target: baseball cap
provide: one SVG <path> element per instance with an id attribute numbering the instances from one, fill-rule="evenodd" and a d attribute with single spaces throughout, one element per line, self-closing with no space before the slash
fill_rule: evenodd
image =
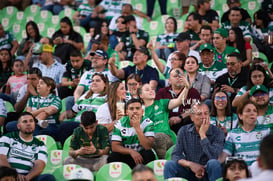
<path id="1" fill-rule="evenodd" d="M 199 52 L 202 52 L 204 50 L 208 50 L 212 51 L 212 47 L 211 44 L 207 43 L 205 43 L 201 45 L 199 49 Z"/>
<path id="2" fill-rule="evenodd" d="M 148 56 L 150 55 L 148 49 L 145 47 L 139 47 L 138 49 L 134 49 L 134 53 L 136 51 L 138 51 Z"/>
<path id="3" fill-rule="evenodd" d="M 98 55 L 99 56 L 103 57 L 104 59 L 108 59 L 108 55 L 105 51 L 101 50 L 97 50 L 94 52 L 90 52 L 90 56 Z"/>
<path id="4" fill-rule="evenodd" d="M 52 53 L 53 51 L 53 47 L 49 44 L 46 44 L 42 45 L 42 52 L 48 52 Z"/>
<path id="5" fill-rule="evenodd" d="M 219 34 L 225 38 L 229 37 L 228 36 L 228 31 L 227 30 L 222 28 L 219 28 L 215 30 L 214 34 Z"/>
<path id="6" fill-rule="evenodd" d="M 263 85 L 256 85 L 252 87 L 250 91 L 250 94 L 248 95 L 252 96 L 255 92 L 260 91 L 267 93 L 268 93 L 268 88 Z"/>
<path id="7" fill-rule="evenodd" d="M 71 172 L 71 174 L 68 179 L 69 181 L 78 180 L 93 181 L 94 181 L 94 177 L 91 171 L 86 168 L 77 168 Z"/>
<path id="8" fill-rule="evenodd" d="M 227 0 L 227 4 L 239 3 L 241 1 L 239 0 Z"/>
<path id="9" fill-rule="evenodd" d="M 183 33 L 179 33 L 179 35 L 173 40 L 177 41 L 181 41 L 179 42 L 187 40 L 191 40 L 191 39 L 190 35 L 186 32 L 181 32 Z"/>

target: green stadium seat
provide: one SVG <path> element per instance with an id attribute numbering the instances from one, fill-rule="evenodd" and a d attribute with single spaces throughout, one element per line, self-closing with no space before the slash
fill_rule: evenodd
<path id="1" fill-rule="evenodd" d="M 54 176 L 57 181 L 64 181 L 68 180 L 71 174 L 71 172 L 77 168 L 81 168 L 81 166 L 74 164 L 66 164 L 68 165 L 64 165 L 58 168 L 54 171 L 52 175 Z"/>
<path id="2" fill-rule="evenodd" d="M 65 141 L 64 145 L 63 146 L 63 150 L 69 152 L 70 144 L 72 136 L 69 136 Z"/>
<path id="3" fill-rule="evenodd" d="M 21 23 L 25 24 L 25 15 L 23 11 L 18 11 L 16 15 L 16 18 L 12 19 L 14 20 L 14 23 L 21 24 Z"/>
<path id="4" fill-rule="evenodd" d="M 37 138 L 41 141 L 43 141 L 47 148 L 48 152 L 52 151 L 53 150 L 57 150 L 57 145 L 55 139 L 48 135 L 37 135 L 36 138 Z"/>
<path id="5" fill-rule="evenodd" d="M 131 171 L 132 171 L 130 167 L 126 164 L 121 162 L 113 162 L 105 165 L 97 172 L 96 176 L 96 180 L 99 181 L 110 181 L 127 180 L 131 180 Z"/>
<path id="6" fill-rule="evenodd" d="M 146 20 L 143 21 L 143 26 L 144 30 L 148 32 L 150 36 L 156 36 L 160 34 L 164 33 L 164 26 L 161 21 L 161 18 L 159 18 L 159 19 L 151 21 L 152 22 L 149 22 Z"/>
<path id="7" fill-rule="evenodd" d="M 18 42 L 21 42 L 22 38 L 22 32 L 25 28 L 25 27 L 24 23 L 20 24 L 16 23 L 14 23 L 11 28 L 11 30 L 16 38 Z"/>
<path id="8" fill-rule="evenodd" d="M 121 61 L 120 60 L 118 69 L 121 69 L 127 67 L 128 65 L 133 66 L 134 66 L 133 62 L 131 61 L 124 60 L 126 61 Z"/>
<path id="9" fill-rule="evenodd" d="M 146 14 L 147 10 L 146 0 L 131 0 L 132 6 L 136 9 Z"/>
<path id="10" fill-rule="evenodd" d="M 171 134 L 170 135 L 174 143 L 175 144 L 176 144 L 177 136 L 174 131 L 171 130 Z"/>
<path id="11" fill-rule="evenodd" d="M 85 28 L 84 28 L 80 26 L 74 26 L 73 28 L 76 32 L 80 33 L 83 38 L 84 36 L 86 33 L 86 32 Z"/>
<path id="12" fill-rule="evenodd" d="M 176 17 L 180 17 L 181 13 L 181 0 L 171 0 L 167 1 L 167 13 L 171 16 Z"/>
<path id="13" fill-rule="evenodd" d="M 29 17 L 33 16 L 31 17 L 36 17 L 34 16 L 39 15 L 41 7 L 40 9 L 40 6 L 36 5 L 31 5 L 27 7 L 24 11 L 25 16 Z"/>
<path id="14" fill-rule="evenodd" d="M 51 18 L 51 27 L 55 27 L 56 30 L 59 29 L 60 25 L 60 21 L 59 23 L 60 19 L 58 15 L 53 15 Z"/>
<path id="15" fill-rule="evenodd" d="M 52 151 L 48 152 L 48 160 L 46 166 L 43 171 L 43 174 L 49 173 L 47 174 L 52 174 L 57 168 L 62 167 L 64 159 L 69 156 L 69 153 L 67 151 L 61 150 L 50 150 Z"/>
<path id="16" fill-rule="evenodd" d="M 261 52 L 253 52 L 252 54 L 253 58 L 260 58 L 264 60 L 265 62 L 269 63 L 267 56 L 263 53 Z"/>
<path id="17" fill-rule="evenodd" d="M 1 23 L 5 31 L 9 30 L 12 26 L 13 20 L 13 18 L 11 18 L 5 17 L 1 19 Z"/>
<path id="18" fill-rule="evenodd" d="M 170 178 L 165 181 L 189 181 L 187 179 L 176 177 L 172 177 L 174 178 Z"/>
<path id="19" fill-rule="evenodd" d="M 10 102 L 6 101 L 4 101 L 7 112 L 15 112 L 15 110 L 13 106 Z"/>
<path id="20" fill-rule="evenodd" d="M 251 0 L 247 1 L 242 1 L 242 3 L 241 7 L 247 10 L 249 14 L 252 19 L 253 22 L 254 18 L 254 16 L 253 18 L 254 13 L 260 9 L 260 2 L 259 4 L 258 0 Z"/>
<path id="21" fill-rule="evenodd" d="M 173 150 L 175 146 L 174 144 L 173 146 L 168 149 L 166 153 L 165 158 L 167 160 L 171 160 L 171 155 Z"/>
<path id="22" fill-rule="evenodd" d="M 45 22 L 37 22 L 39 23 L 36 22 L 38 26 L 39 30 L 39 32 L 40 32 L 42 36 L 46 36 L 46 31 L 47 33 L 46 28 L 47 30 L 46 26 L 47 26 Z"/>
<path id="23" fill-rule="evenodd" d="M 36 23 L 43 22 L 47 24 L 48 26 L 51 22 L 52 16 L 53 16 L 51 12 L 46 10 L 42 10 L 39 15 L 35 16 L 34 20 L 35 20 Z"/>
<path id="24" fill-rule="evenodd" d="M 159 159 L 161 160 L 156 160 L 152 161 L 145 165 L 153 169 L 155 177 L 156 177 L 157 181 L 164 181 L 164 168 L 165 162 L 168 160 Z"/>
<path id="25" fill-rule="evenodd" d="M 59 18 L 61 19 L 66 16 L 70 18 L 72 21 L 72 16 L 74 15 L 75 11 L 74 9 L 70 8 L 66 8 L 59 13 Z"/>
<path id="26" fill-rule="evenodd" d="M 18 11 L 18 9 L 16 7 L 12 6 L 8 6 L 4 8 L 0 11 L 0 18 L 11 18 L 15 16 L 16 16 L 16 15 Z"/>

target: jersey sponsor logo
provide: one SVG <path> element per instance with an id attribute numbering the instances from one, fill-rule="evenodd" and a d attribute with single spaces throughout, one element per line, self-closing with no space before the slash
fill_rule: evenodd
<path id="1" fill-rule="evenodd" d="M 238 141 L 241 141 L 241 136 L 237 136 L 235 139 Z"/>
<path id="2" fill-rule="evenodd" d="M 262 133 L 261 132 L 257 132 L 256 134 L 256 138 L 260 140 L 261 138 L 262 140 Z"/>
<path id="3" fill-rule="evenodd" d="M 158 105 L 155 105 L 154 108 L 156 111 L 160 108 L 159 107 Z"/>
<path id="4" fill-rule="evenodd" d="M 9 157 L 13 157 L 24 158 L 29 160 L 33 160 L 34 158 L 34 154 L 26 152 L 27 151 L 20 150 L 16 148 L 11 148 L 10 152 Z"/>

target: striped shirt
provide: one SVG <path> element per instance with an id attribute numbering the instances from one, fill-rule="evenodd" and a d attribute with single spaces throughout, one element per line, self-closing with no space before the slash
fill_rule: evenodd
<path id="1" fill-rule="evenodd" d="M 6 118 L 7 116 L 7 112 L 5 102 L 4 103 L 3 99 L 0 98 L 0 117 L 2 117 Z"/>
<path id="2" fill-rule="evenodd" d="M 219 120 L 217 117 L 216 115 L 216 117 L 212 116 L 210 116 L 210 123 L 213 125 L 217 126 L 219 124 L 223 127 L 225 127 L 226 128 L 228 132 L 235 128 L 237 128 L 238 124 L 238 118 L 237 114 L 233 113 L 232 117 L 232 121 L 231 118 L 231 116 L 226 116 L 224 121 Z"/>
<path id="3" fill-rule="evenodd" d="M 271 105 L 269 105 L 267 109 L 267 110 L 263 116 L 258 116 L 257 119 L 257 124 L 264 125 L 265 127 L 269 127 L 272 131 L 273 129 L 273 106 Z"/>
<path id="4" fill-rule="evenodd" d="M 6 48 L 7 49 L 12 49 L 12 42 L 17 39 L 15 37 L 11 32 L 7 31 L 6 31 L 4 36 L 2 37 L 0 37 L 0 49 Z"/>
<path id="5" fill-rule="evenodd" d="M 88 4 L 81 4 L 77 10 L 79 12 L 80 16 L 89 16 L 93 13 L 94 9 L 94 7 L 92 7 Z"/>
<path id="6" fill-rule="evenodd" d="M 248 132 L 244 131 L 241 127 L 239 128 L 234 129 L 229 132 L 226 138 L 226 142 L 225 143 L 223 152 L 227 153 L 228 155 L 232 155 L 242 157 L 246 162 L 249 167 L 253 162 L 255 162 L 259 154 L 259 149 L 260 141 L 261 141 L 263 137 L 270 133 L 270 129 L 265 127 L 261 125 L 256 125 L 254 129 Z"/>
<path id="7" fill-rule="evenodd" d="M 250 23 L 244 21 L 240 21 L 239 26 L 239 27 L 242 31 L 244 37 L 249 37 L 250 39 L 251 35 L 251 31 L 252 32 L 251 28 Z M 225 30 L 230 30 L 232 27 L 231 23 L 229 22 L 231 21 L 226 21 L 221 24 L 222 28 L 227 29 Z"/>
<path id="8" fill-rule="evenodd" d="M 122 142 L 122 143 L 125 148 L 129 148 L 138 151 L 138 152 L 144 150 L 144 149 L 141 145 L 136 132 L 134 128 L 130 126 L 130 120 L 128 116 L 125 116 L 119 120 L 115 126 L 112 137 L 112 141 L 117 141 Z M 146 137 L 154 137 L 154 126 L 152 121 L 148 118 L 143 117 L 140 123 L 140 127 Z"/>
<path id="9" fill-rule="evenodd" d="M 199 66 L 199 71 L 202 75 L 206 75 L 210 80 L 215 82 L 217 78 L 227 72 L 227 68 L 225 64 L 221 62 L 217 61 L 214 61 L 212 65 L 209 67 L 205 67 L 203 63 L 200 63 Z"/>
<path id="10" fill-rule="evenodd" d="M 239 90 L 239 91 L 236 96 L 237 98 L 237 96 L 241 96 L 246 92 L 246 88 L 248 87 L 244 86 Z M 269 93 L 270 103 L 273 103 L 273 88 L 270 88 L 268 89 Z"/>
<path id="11" fill-rule="evenodd" d="M 47 161 L 47 149 L 43 142 L 38 140 L 37 138 L 33 137 L 32 141 L 28 142 L 26 142 L 19 136 L 19 132 L 12 132 L 5 135 L 0 138 L 0 154 L 6 155 L 9 163 L 11 167 L 16 169 L 19 174 L 27 174 L 33 168 L 35 160 L 42 160 L 46 165 Z"/>
<path id="12" fill-rule="evenodd" d="M 157 36 L 157 40 L 155 41 L 160 42 L 160 45 L 165 45 L 169 46 L 168 45 L 173 48 L 174 48 L 175 43 L 174 39 L 177 37 L 178 33 L 173 33 L 169 34 L 161 34 Z"/>

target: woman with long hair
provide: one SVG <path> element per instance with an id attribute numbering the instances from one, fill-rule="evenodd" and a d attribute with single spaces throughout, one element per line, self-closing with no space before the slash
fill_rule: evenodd
<path id="1" fill-rule="evenodd" d="M 251 63 L 252 59 L 252 48 L 250 42 L 246 42 L 244 39 L 242 31 L 239 27 L 232 27 L 229 31 L 228 39 L 227 44 L 228 45 L 234 47 L 238 49 L 240 53 L 242 61 L 243 61 L 243 66 L 247 66 Z"/>
<path id="2" fill-rule="evenodd" d="M 137 91 L 140 85 L 142 85 L 142 82 L 140 76 L 137 74 L 131 73 L 133 74 L 130 74 L 126 80 L 127 91 L 126 96 L 126 103 L 129 100 L 135 98 L 133 99 L 138 99 L 139 97 Z"/>
<path id="3" fill-rule="evenodd" d="M 84 49 L 83 39 L 81 35 L 73 29 L 73 26 L 71 20 L 67 17 L 65 17 L 60 20 L 60 29 L 55 32 L 52 37 L 53 41 L 53 42 L 56 46 L 54 55 L 60 58 L 61 59 L 63 64 L 65 64 L 69 59 L 70 53 L 72 49 L 77 49 L 83 51 Z"/>
<path id="4" fill-rule="evenodd" d="M 237 114 L 233 113 L 232 113 L 230 100 L 226 92 L 225 91 L 217 90 L 213 93 L 212 98 L 212 102 L 210 118 L 212 124 L 219 127 L 221 129 L 222 129 L 226 136 L 230 130 L 231 130 L 237 127 L 238 125 L 238 118 Z"/>
<path id="5" fill-rule="evenodd" d="M 238 157 L 228 157 L 223 168 L 223 181 L 236 181 L 242 179 L 251 177 L 250 173 L 248 169 L 248 167 L 246 163 L 242 158 Z"/>
<path id="6" fill-rule="evenodd" d="M 126 91 L 124 83 L 120 81 L 116 81 L 109 86 L 108 97 L 108 101 L 99 107 L 96 113 L 96 117 L 98 121 L 98 123 L 104 125 L 108 130 L 110 134 L 110 136 L 114 128 L 115 122 L 119 120 L 120 118 L 124 116 L 125 109 Z"/>
<path id="7" fill-rule="evenodd" d="M 22 55 L 26 56 L 29 50 L 32 46 L 35 43 L 39 42 L 42 37 L 40 34 L 37 24 L 33 21 L 28 21 L 25 28 L 27 37 L 22 40 L 18 48 L 17 53 L 18 56 Z"/>
<path id="8" fill-rule="evenodd" d="M 264 68 L 260 65 L 252 65 L 250 68 L 248 76 L 247 84 L 241 88 L 232 102 L 232 106 L 235 107 L 239 105 L 244 100 L 249 98 L 250 89 L 254 86 L 257 85 L 263 85 L 267 87 L 268 87 L 269 82 L 268 77 Z M 272 98 L 273 93 L 273 89 L 271 88 L 269 88 L 269 93 L 271 96 L 270 103 L 273 103 L 273 96 Z"/>
<path id="9" fill-rule="evenodd" d="M 9 50 L 4 48 L 0 50 L 0 92 L 5 92 L 4 88 L 7 81 L 11 75 L 12 73 L 12 56 Z"/>

